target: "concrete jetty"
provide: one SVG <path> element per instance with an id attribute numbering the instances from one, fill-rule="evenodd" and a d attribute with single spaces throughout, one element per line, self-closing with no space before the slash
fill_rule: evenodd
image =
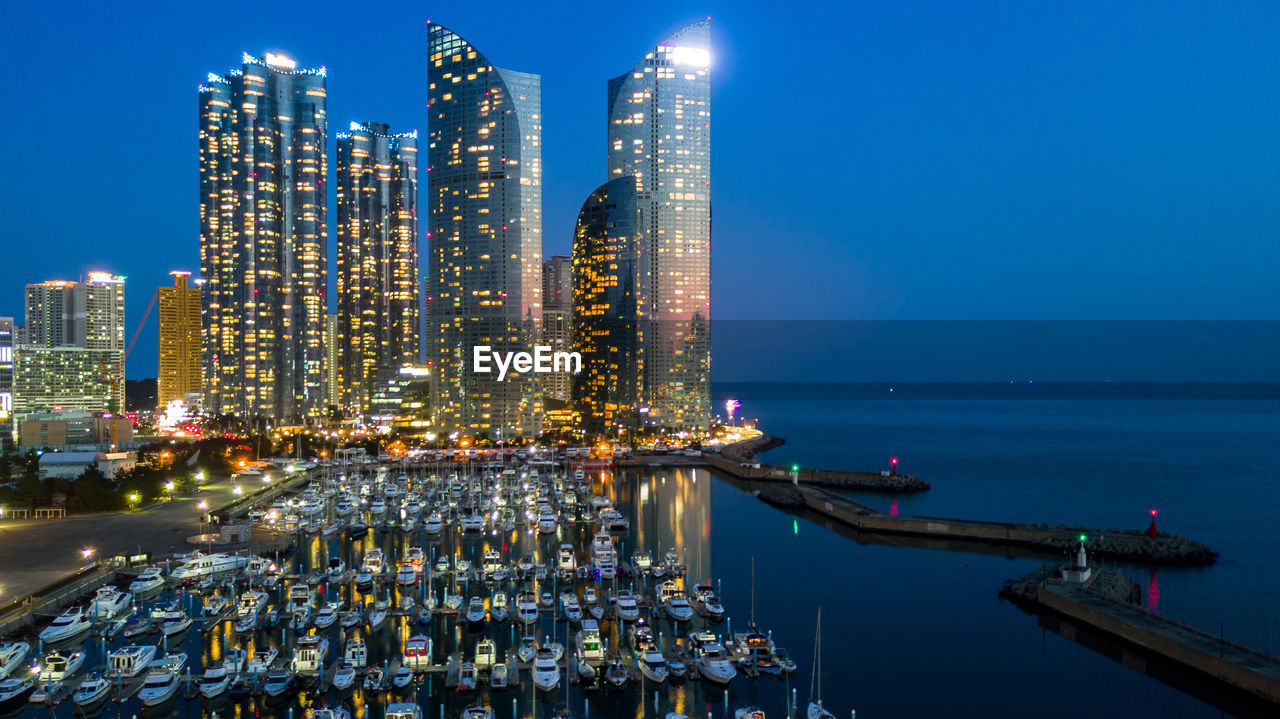
<path id="1" fill-rule="evenodd" d="M 760 436 L 724 447 L 720 454 L 709 453 L 704 455 L 706 462 L 719 471 L 741 479 L 747 480 L 861 491 L 883 492 L 899 494 L 930 490 L 928 483 L 912 475 L 858 470 L 838 470 L 784 467 L 755 461 L 755 454 L 784 445 L 786 440 L 768 435 Z"/>

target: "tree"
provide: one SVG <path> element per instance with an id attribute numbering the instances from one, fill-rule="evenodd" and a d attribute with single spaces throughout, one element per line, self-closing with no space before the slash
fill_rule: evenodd
<path id="1" fill-rule="evenodd" d="M 49 500 L 49 494 L 45 486 L 38 477 L 31 473 L 25 471 L 16 484 L 14 494 L 14 501 L 18 506 L 30 509 L 39 506 L 47 505 Z"/>
<path id="2" fill-rule="evenodd" d="M 116 491 L 115 483 L 109 478 L 95 465 L 91 465 L 73 482 L 69 483 L 66 507 L 70 513 L 84 513 L 117 510 L 122 504 L 121 494 Z"/>

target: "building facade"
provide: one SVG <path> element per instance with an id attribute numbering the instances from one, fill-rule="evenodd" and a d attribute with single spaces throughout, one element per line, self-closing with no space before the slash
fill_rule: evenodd
<path id="1" fill-rule="evenodd" d="M 191 282 L 189 272 L 175 271 L 170 273 L 174 279 L 174 286 L 158 288 L 158 355 L 157 406 L 163 408 L 175 399 L 188 404 L 202 392 L 201 336 L 201 288 Z"/>
<path id="2" fill-rule="evenodd" d="M 14 432 L 13 421 L 14 404 L 13 399 L 14 359 L 16 333 L 14 317 L 0 317 L 0 452 L 9 452 L 13 447 Z"/>
<path id="3" fill-rule="evenodd" d="M 339 403 L 339 391 L 337 351 L 338 345 L 338 314 L 329 312 L 326 316 L 326 338 L 325 342 L 326 362 L 326 378 L 325 401 L 326 407 L 337 407 Z"/>
<path id="4" fill-rule="evenodd" d="M 18 414 L 40 411 L 65 410 L 82 410 L 90 412 L 119 412 L 124 410 L 123 353 L 115 350 L 88 349 L 77 347 L 40 347 L 28 345 L 15 348 L 14 381 L 14 411 Z"/>
<path id="5" fill-rule="evenodd" d="M 559 255 L 548 258 L 543 264 L 542 277 L 542 344 L 549 346 L 552 352 L 567 352 L 572 350 L 572 264 L 569 257 Z M 569 401 L 572 383 L 572 375 L 562 372 L 545 375 L 540 378 L 543 401 L 550 399 L 565 402 Z"/>
<path id="6" fill-rule="evenodd" d="M 384 123 L 352 123 L 349 132 L 337 135 L 337 346 L 335 354 L 338 403 L 343 409 L 367 416 L 378 384 L 406 365 L 421 362 L 417 232 L 417 131 L 392 135 Z"/>
<path id="7" fill-rule="evenodd" d="M 635 183 L 630 177 L 620 177 L 603 184 L 588 197 L 578 216 L 572 250 L 572 335 L 573 349 L 582 356 L 582 370 L 572 381 L 572 408 L 580 417 L 583 428 L 592 432 L 614 432 L 637 421 L 645 362 L 640 301 L 642 235 Z"/>
<path id="8" fill-rule="evenodd" d="M 77 342 L 75 322 L 75 281 L 51 280 L 26 285 L 24 297 L 25 303 L 25 322 L 21 344 L 43 347 L 75 346 Z"/>
<path id="9" fill-rule="evenodd" d="M 268 53 L 260 58 L 244 54 L 242 66 L 221 75 L 211 74 L 199 90 L 200 198 L 203 341 L 203 402 L 206 412 L 283 420 L 321 414 L 325 406 L 325 332 L 327 272 L 327 129 L 325 68 L 302 69 L 289 57 Z"/>
<path id="10" fill-rule="evenodd" d="M 645 54 L 628 72 L 610 80 L 608 90 L 608 165 L 611 178 L 634 177 L 640 214 L 641 248 L 641 312 L 647 326 L 644 331 L 645 353 L 644 398 L 654 423 L 676 427 L 706 427 L 710 420 L 710 256 L 711 234 L 710 172 L 710 20 L 693 23 L 673 33 Z"/>
<path id="11" fill-rule="evenodd" d="M 486 345 L 496 352 L 529 351 L 541 334 L 541 77 L 495 67 L 478 49 L 449 29 L 432 23 L 428 34 L 429 191 L 427 330 L 428 357 L 433 366 L 435 416 L 440 431 L 511 437 L 519 433 L 537 434 L 540 415 L 536 384 L 520 373 L 499 383 L 496 373 L 473 372 L 473 348 Z"/>

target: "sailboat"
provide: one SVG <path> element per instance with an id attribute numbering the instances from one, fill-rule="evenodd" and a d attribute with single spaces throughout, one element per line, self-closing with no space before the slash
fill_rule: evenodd
<path id="1" fill-rule="evenodd" d="M 821 608 L 819 606 L 815 636 L 814 667 L 811 679 L 811 698 L 807 708 L 806 719 L 836 719 L 834 715 L 823 707 L 821 695 Z"/>

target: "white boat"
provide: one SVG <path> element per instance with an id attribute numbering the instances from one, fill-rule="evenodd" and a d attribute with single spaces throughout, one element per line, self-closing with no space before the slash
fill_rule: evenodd
<path id="1" fill-rule="evenodd" d="M 438 512 L 433 512 L 424 524 L 424 529 L 428 535 L 438 535 L 442 530 L 444 524 L 442 515 Z"/>
<path id="2" fill-rule="evenodd" d="M 293 683 L 293 674 L 285 670 L 273 670 L 267 674 L 266 680 L 263 686 L 263 690 L 268 696 L 275 697 L 281 696 L 291 688 Z"/>
<path id="3" fill-rule="evenodd" d="M 599 661 L 605 659 L 604 647 L 596 620 L 587 619 L 582 621 L 582 626 L 575 639 L 578 656 L 587 661 Z"/>
<path id="4" fill-rule="evenodd" d="M 262 610 L 266 608 L 269 597 L 265 592 L 258 590 L 247 590 L 240 598 L 237 607 L 237 615 L 239 618 L 256 617 Z"/>
<path id="5" fill-rule="evenodd" d="M 82 681 L 73 695 L 73 701 L 82 712 L 89 708 L 95 707 L 109 695 L 112 685 L 105 678 L 98 676 L 91 676 Z"/>
<path id="6" fill-rule="evenodd" d="M 483 670 L 490 668 L 496 663 L 496 644 L 492 638 L 485 638 L 477 642 L 475 652 L 475 664 L 478 669 Z"/>
<path id="7" fill-rule="evenodd" d="M 494 719 L 494 714 L 493 710 L 486 706 L 479 704 L 466 707 L 459 716 L 459 719 Z"/>
<path id="8" fill-rule="evenodd" d="M 419 575 L 417 571 L 411 566 L 407 564 L 402 564 L 396 576 L 396 583 L 402 586 L 412 586 L 418 581 Z"/>
<path id="9" fill-rule="evenodd" d="M 59 682 L 66 680 L 78 672 L 83 665 L 86 657 L 85 652 L 77 652 L 63 653 L 55 650 L 50 652 L 44 659 L 39 670 L 39 676 L 42 681 Z"/>
<path id="10" fill-rule="evenodd" d="M 464 532 L 478 532 L 483 531 L 485 524 L 485 516 L 478 514 L 469 514 L 461 518 L 461 527 Z"/>
<path id="11" fill-rule="evenodd" d="M 756 707 L 742 707 L 735 710 L 734 719 L 766 719 L 766 715 L 764 711 Z"/>
<path id="12" fill-rule="evenodd" d="M 475 689 L 477 684 L 477 672 L 475 664 L 471 662 L 463 662 L 460 666 L 457 690 L 460 692 L 470 691 Z"/>
<path id="13" fill-rule="evenodd" d="M 553 534 L 557 529 L 557 521 L 554 515 L 546 514 L 540 516 L 538 521 L 537 528 L 538 532 L 542 534 Z"/>
<path id="14" fill-rule="evenodd" d="M 444 606 L 448 611 L 455 612 L 460 610 L 463 602 L 463 598 L 462 594 L 446 591 L 444 602 Z"/>
<path id="15" fill-rule="evenodd" d="M 129 645 L 108 653 L 108 664 L 106 676 L 109 679 L 125 679 L 134 677 L 146 670 L 157 654 L 157 647 L 153 645 Z"/>
<path id="16" fill-rule="evenodd" d="M 677 622 L 686 622 L 693 618 L 694 610 L 687 598 L 682 595 L 674 595 L 667 598 L 663 603 L 663 608 L 668 617 Z"/>
<path id="17" fill-rule="evenodd" d="M 575 570 L 577 565 L 575 552 L 571 544 L 565 543 L 560 546 L 557 556 L 556 568 L 564 572 L 571 572 Z"/>
<path id="18" fill-rule="evenodd" d="M 291 616 L 290 625 L 294 630 L 301 632 L 306 630 L 311 625 L 311 608 L 308 606 L 302 606 L 294 609 Z"/>
<path id="19" fill-rule="evenodd" d="M 726 655 L 722 646 L 717 643 L 707 643 L 701 647 L 697 663 L 698 668 L 702 677 L 715 684 L 726 685 L 736 676 L 737 671 Z"/>
<path id="20" fill-rule="evenodd" d="M 328 649 L 328 640 L 315 635 L 308 635 L 298 639 L 296 643 L 291 668 L 298 675 L 306 676 L 319 674 L 323 671 Z"/>
<path id="21" fill-rule="evenodd" d="M 558 688 L 560 677 L 560 671 L 554 653 L 549 649 L 540 649 L 534 659 L 533 680 L 536 689 L 546 692 L 553 692 Z"/>
<path id="22" fill-rule="evenodd" d="M 362 668 L 366 666 L 368 655 L 367 647 L 364 641 L 358 637 L 354 637 L 348 640 L 344 650 L 343 661 L 354 667 Z"/>
<path id="23" fill-rule="evenodd" d="M 168 671 L 180 676 L 185 668 L 189 657 L 186 653 L 178 652 L 176 653 L 169 653 L 152 661 L 147 668 L 151 671 Z"/>
<path id="24" fill-rule="evenodd" d="M 220 696 L 228 690 L 234 677 L 234 672 L 228 670 L 225 662 L 208 667 L 203 674 L 199 686 L 199 691 L 204 698 L 211 699 Z"/>
<path id="25" fill-rule="evenodd" d="M 554 660 L 558 662 L 564 657 L 564 647 L 560 642 L 549 640 L 544 642 L 541 648 L 551 652 Z"/>
<path id="26" fill-rule="evenodd" d="M 387 705 L 384 715 L 384 719 L 423 719 L 423 714 L 420 706 L 416 703 L 392 703 Z"/>
<path id="27" fill-rule="evenodd" d="M 811 698 L 806 710 L 806 719 L 835 719 L 835 715 L 825 709 L 822 702 L 821 667 L 822 656 L 821 651 L 821 607 L 818 607 L 815 634 L 814 667 L 810 690 Z"/>
<path id="28" fill-rule="evenodd" d="M 485 607 L 483 599 L 477 596 L 471 598 L 469 604 L 468 609 L 465 616 L 467 621 L 474 624 L 483 623 L 487 616 L 487 611 Z"/>
<path id="29" fill-rule="evenodd" d="M 355 667 L 348 663 L 342 662 L 335 672 L 332 681 L 333 688 L 339 691 L 345 691 L 351 689 L 354 685 L 357 673 Z"/>
<path id="30" fill-rule="evenodd" d="M 213 576 L 219 574 L 242 569 L 247 565 L 248 559 L 244 556 L 215 553 L 213 554 L 201 554 L 190 559 L 171 571 L 170 578 L 179 581 L 184 581 Z"/>
<path id="31" fill-rule="evenodd" d="M 307 710 L 306 719 L 351 719 L 351 714 L 347 709 L 340 707 L 328 707 L 314 708 Z"/>
<path id="32" fill-rule="evenodd" d="M 402 665 L 393 672 L 391 682 L 392 686 L 397 690 L 402 691 L 406 690 L 413 681 L 413 671 L 407 667 Z M 461 686 L 458 688 L 461 690 Z"/>
<path id="33" fill-rule="evenodd" d="M 536 656 L 538 648 L 535 639 L 531 636 L 524 636 L 517 650 L 517 656 L 521 662 L 530 663 Z"/>
<path id="34" fill-rule="evenodd" d="M 614 687 L 622 687 L 629 679 L 629 675 L 625 667 L 618 658 L 607 666 L 604 673 L 607 681 Z"/>
<path id="35" fill-rule="evenodd" d="M 509 684 L 509 671 L 508 666 L 504 663 L 497 663 L 491 668 L 490 683 L 491 688 L 495 690 L 501 690 L 507 688 Z"/>
<path id="36" fill-rule="evenodd" d="M 375 602 L 368 615 L 368 625 L 371 630 L 377 630 L 386 620 L 388 615 L 389 603 L 385 600 L 379 600 Z"/>
<path id="37" fill-rule="evenodd" d="M 98 589 L 90 606 L 91 612 L 100 620 L 109 620 L 121 615 L 130 609 L 132 600 L 129 594 L 111 585 L 107 585 Z"/>
<path id="38" fill-rule="evenodd" d="M 227 609 L 230 601 L 225 597 L 221 595 L 214 594 L 205 598 L 202 607 L 202 614 L 203 618 L 210 619 L 221 616 Z"/>
<path id="39" fill-rule="evenodd" d="M 246 673 L 253 675 L 265 674 L 269 672 L 278 655 L 278 650 L 274 648 L 258 649 L 249 661 L 246 671 Z"/>
<path id="40" fill-rule="evenodd" d="M 619 531 L 627 531 L 630 527 L 630 521 L 626 516 L 614 509 L 608 509 L 600 513 L 600 523 L 603 530 L 608 532 Z"/>
<path id="41" fill-rule="evenodd" d="M 509 618 L 508 601 L 508 596 L 503 592 L 496 592 L 491 599 L 490 614 L 490 621 L 499 623 L 504 622 Z"/>
<path id="42" fill-rule="evenodd" d="M 339 557 L 334 557 L 329 560 L 328 566 L 326 571 L 326 575 L 330 581 L 336 582 L 342 580 L 346 573 L 346 566 L 344 561 Z"/>
<path id="43" fill-rule="evenodd" d="M 0 681 L 0 712 L 8 713 L 12 709 L 24 703 L 36 688 L 36 678 L 29 675 L 21 678 L 11 678 Z"/>
<path id="44" fill-rule="evenodd" d="M 539 614 L 539 609 L 538 604 L 532 592 L 525 591 L 518 594 L 516 600 L 516 617 L 521 623 L 530 624 L 537 622 Z"/>
<path id="45" fill-rule="evenodd" d="M 636 621 L 639 617 L 639 606 L 636 598 L 629 593 L 618 595 L 615 604 L 615 613 L 620 620 L 627 621 Z"/>
<path id="46" fill-rule="evenodd" d="M 338 612 L 332 604 L 327 604 L 316 613 L 314 620 L 314 624 L 317 629 L 327 629 L 337 622 L 338 618 Z"/>
<path id="47" fill-rule="evenodd" d="M 408 638 L 405 642 L 402 665 L 415 670 L 427 669 L 432 663 L 432 639 L 423 635 L 416 635 Z"/>
<path id="48" fill-rule="evenodd" d="M 639 665 L 641 673 L 648 681 L 659 684 L 665 681 L 669 674 L 669 668 L 665 659 L 661 653 L 654 651 L 644 652 Z"/>
<path id="49" fill-rule="evenodd" d="M 68 609 L 41 632 L 39 636 L 40 640 L 47 644 L 69 640 L 87 633 L 92 626 L 92 615 L 77 605 Z"/>
<path id="50" fill-rule="evenodd" d="M 17 641 L 7 641 L 0 643 L 0 679 L 8 677 L 14 670 L 23 665 L 23 663 L 30 651 L 30 643 Z"/>
<path id="51" fill-rule="evenodd" d="M 189 629 L 193 625 L 193 620 L 184 611 L 178 610 L 171 610 L 165 612 L 160 624 L 160 628 L 163 636 L 169 637 L 181 634 Z"/>
<path id="52" fill-rule="evenodd" d="M 161 589 L 165 585 L 165 580 L 161 569 L 153 567 L 145 570 L 130 584 L 129 591 L 135 596 L 142 596 Z"/>
<path id="53" fill-rule="evenodd" d="M 138 696 L 144 707 L 154 707 L 162 705 L 174 698 L 177 694 L 180 682 L 177 673 L 167 670 L 156 670 L 148 673 Z"/>

